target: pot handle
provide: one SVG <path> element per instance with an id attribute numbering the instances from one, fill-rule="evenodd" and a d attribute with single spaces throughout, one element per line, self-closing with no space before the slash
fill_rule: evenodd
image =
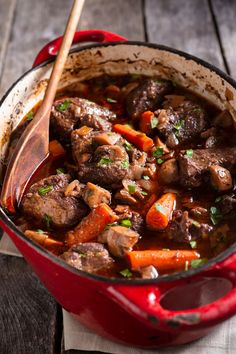
<path id="1" fill-rule="evenodd" d="M 127 39 L 121 36 L 114 33 L 102 30 L 96 29 L 92 29 L 94 30 L 85 30 L 77 32 L 75 32 L 74 38 L 72 43 L 75 44 L 83 42 L 110 42 L 123 41 L 127 41 Z M 62 36 L 60 36 L 47 44 L 42 48 L 36 57 L 35 62 L 34 60 L 33 67 L 34 67 L 49 59 L 50 59 L 56 55 L 59 49 L 60 45 L 62 41 Z"/>
<path id="2" fill-rule="evenodd" d="M 163 282 L 152 285 L 140 285 L 136 286 L 128 285 L 118 285 L 110 286 L 106 289 L 111 297 L 128 312 L 135 316 L 140 320 L 144 321 L 147 325 L 156 328 L 160 328 L 164 330 L 173 332 L 181 330 L 194 330 L 200 328 L 207 328 L 216 325 L 236 313 L 236 268 L 229 267 L 228 270 L 219 272 L 215 269 L 202 273 L 198 276 L 192 277 L 192 285 L 197 281 L 208 281 L 208 279 L 214 279 L 219 278 L 225 281 L 229 280 L 230 287 L 228 292 L 221 297 L 214 301 L 202 306 L 183 310 L 170 310 L 163 307 L 161 302 L 164 297 L 171 289 L 184 286 L 182 287 L 182 297 L 187 289 L 184 287 L 189 284 L 189 278 L 176 280 L 173 282 Z"/>

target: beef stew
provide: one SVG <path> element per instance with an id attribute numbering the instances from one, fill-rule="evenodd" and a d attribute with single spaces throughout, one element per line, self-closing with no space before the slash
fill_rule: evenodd
<path id="1" fill-rule="evenodd" d="M 221 111 L 204 99 L 170 81 L 136 75 L 120 76 L 103 76 L 79 83 L 76 88 L 59 92 L 52 109 L 50 127 L 50 156 L 43 166 L 33 177 L 24 196 L 18 214 L 13 218 L 17 226 L 30 238 L 41 244 L 48 250 L 78 269 L 110 277 L 141 278 L 154 278 L 181 270 L 185 271 L 202 265 L 234 243 L 236 238 L 235 229 L 236 195 L 234 178 L 236 171 L 236 145 L 232 116 L 226 111 Z M 17 130 L 19 131 L 33 119 L 34 111 L 29 112 Z M 10 151 L 14 148 L 17 131 L 13 133 Z"/>

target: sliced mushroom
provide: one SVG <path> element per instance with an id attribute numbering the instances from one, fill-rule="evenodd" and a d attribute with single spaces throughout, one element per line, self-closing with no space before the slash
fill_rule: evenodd
<path id="1" fill-rule="evenodd" d="M 80 196 L 81 194 L 81 190 L 82 186 L 85 186 L 81 184 L 80 183 L 78 180 L 73 180 L 73 181 L 69 183 L 69 184 L 65 189 L 64 194 L 66 197 L 71 196 Z"/>
<path id="2" fill-rule="evenodd" d="M 156 268 L 153 265 L 149 265 L 151 266 L 143 267 L 140 269 L 141 277 L 144 279 L 156 279 L 158 276 L 158 272 Z"/>
<path id="3" fill-rule="evenodd" d="M 113 226 L 109 229 L 99 236 L 98 241 L 103 243 L 107 243 L 110 253 L 116 257 L 122 257 L 129 251 L 131 251 L 133 246 L 137 243 L 139 238 L 139 234 L 133 230 L 129 229 L 129 228 L 117 225 L 118 226 Z"/>
<path id="4" fill-rule="evenodd" d="M 177 161 L 173 158 L 166 161 L 161 165 L 158 176 L 161 183 L 169 184 L 177 182 L 179 178 Z"/>
<path id="5" fill-rule="evenodd" d="M 120 139 L 120 135 L 112 132 L 104 132 L 95 136 L 93 139 L 96 142 L 100 145 L 115 145 Z"/>
<path id="6" fill-rule="evenodd" d="M 88 182 L 83 192 L 83 194 L 82 196 L 87 205 L 88 204 L 90 208 L 96 208 L 99 204 L 103 203 L 110 204 L 111 200 L 111 193 L 105 189 L 90 182 Z"/>
<path id="7" fill-rule="evenodd" d="M 233 185 L 233 182 L 232 177 L 230 171 L 218 165 L 213 165 L 209 167 L 209 169 L 211 177 L 211 182 L 214 188 L 215 188 L 219 191 L 226 191 L 232 189 Z"/>

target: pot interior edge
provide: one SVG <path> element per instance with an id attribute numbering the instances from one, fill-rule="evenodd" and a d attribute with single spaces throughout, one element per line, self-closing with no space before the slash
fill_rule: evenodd
<path id="1" fill-rule="evenodd" d="M 80 48 L 72 51 L 69 57 L 61 80 L 59 89 L 70 85 L 76 82 L 106 73 L 115 75 L 132 73 L 140 73 L 148 76 L 155 75 L 170 79 L 187 88 L 189 87 L 198 94 L 203 95 L 213 102 L 221 109 L 228 109 L 236 121 L 236 83 L 233 84 L 213 70 L 200 64 L 196 61 L 181 54 L 170 51 L 166 48 L 164 49 L 143 44 L 128 43 L 110 44 L 102 44 Z M 38 102 L 42 100 L 51 71 L 53 62 L 49 62 L 31 70 L 20 78 L 12 87 L 0 103 L 0 178 L 8 145 L 9 138 L 11 133 L 23 118 Z M 41 253 L 42 252 L 56 262 L 73 271 L 97 280 L 107 280 L 104 277 L 92 275 L 79 271 L 66 264 L 52 255 L 47 253 L 42 247 L 27 239 L 15 226 L 2 210 L 3 220 L 7 223 L 10 228 L 22 238 L 28 242 Z M 218 256 L 209 261 L 207 265 L 195 270 L 177 273 L 169 276 L 160 277 L 155 283 L 162 281 L 170 281 L 174 279 L 188 277 L 210 267 L 215 263 L 223 260 L 236 251 L 236 245 L 232 245 L 231 247 Z M 132 280 L 132 284 L 146 284 L 154 281 L 146 280 Z M 122 282 L 130 284 L 130 280 L 113 280 L 116 282 Z"/>

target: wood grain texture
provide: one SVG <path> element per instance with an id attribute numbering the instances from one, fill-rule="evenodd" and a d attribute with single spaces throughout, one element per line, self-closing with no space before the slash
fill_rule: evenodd
<path id="1" fill-rule="evenodd" d="M 0 39 L 1 37 L 0 44 L 0 79 L 4 65 L 4 61 L 7 49 L 8 43 L 10 36 L 12 23 L 13 21 L 13 17 L 16 4 L 16 0 L 10 0 L 8 1 L 4 0 L 0 0 Z"/>
<path id="2" fill-rule="evenodd" d="M 114 32 L 128 38 L 130 40 L 144 40 L 145 34 L 143 23 L 142 4 L 142 0 L 117 0 L 113 1 L 109 0 L 86 0 L 84 8 L 79 26 L 80 29 L 93 29 L 95 28 L 102 29 Z"/>
<path id="3" fill-rule="evenodd" d="M 213 0 L 211 2 L 213 11 L 218 29 L 223 50 L 226 62 L 227 62 L 231 76 L 236 79 L 236 57 L 235 53 L 236 41 L 236 0 Z"/>
<path id="4" fill-rule="evenodd" d="M 57 305 L 56 303 L 40 283 L 30 268 L 22 258 L 0 255 L 0 282 L 1 286 L 0 297 L 0 353 L 19 354 L 31 353 L 38 354 L 45 353 L 49 354 L 55 352 L 55 337 L 56 327 Z"/>
<path id="5" fill-rule="evenodd" d="M 183 0 L 157 0 L 145 0 L 145 9 L 148 41 L 163 44 L 188 52 L 208 61 L 224 70 L 225 69 L 212 18 L 207 0 L 193 0 L 189 1 Z"/>

